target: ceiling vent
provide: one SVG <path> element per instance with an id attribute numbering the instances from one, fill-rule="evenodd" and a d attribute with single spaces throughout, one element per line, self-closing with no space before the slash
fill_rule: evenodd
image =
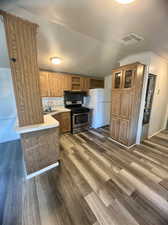
<path id="1" fill-rule="evenodd" d="M 144 40 L 144 38 L 134 33 L 131 33 L 127 35 L 123 38 L 122 38 L 121 42 L 125 45 L 129 45 L 136 44 Z"/>

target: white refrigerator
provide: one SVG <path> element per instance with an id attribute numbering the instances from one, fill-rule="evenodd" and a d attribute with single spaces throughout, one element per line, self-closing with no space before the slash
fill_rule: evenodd
<path id="1" fill-rule="evenodd" d="M 91 123 L 91 127 L 96 128 L 103 127 L 101 126 L 109 125 L 110 121 L 111 102 L 111 93 L 110 89 L 96 88 L 98 89 L 90 89 L 89 91 L 89 95 L 85 105 L 89 108 L 92 109 L 92 116 Z"/>

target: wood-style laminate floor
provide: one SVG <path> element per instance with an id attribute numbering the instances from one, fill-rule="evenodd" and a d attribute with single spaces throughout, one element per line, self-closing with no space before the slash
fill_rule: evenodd
<path id="1" fill-rule="evenodd" d="M 168 225 L 168 132 L 165 131 L 135 147 L 129 150 L 120 147 L 109 139 L 108 128 L 99 128 L 101 129 L 87 131 L 76 135 L 66 134 L 61 137 L 62 152 L 61 153 L 61 166 L 29 180 L 24 181 L 23 164 L 20 142 L 16 141 L 11 143 L 0 144 L 0 224 L 5 225 Z"/>

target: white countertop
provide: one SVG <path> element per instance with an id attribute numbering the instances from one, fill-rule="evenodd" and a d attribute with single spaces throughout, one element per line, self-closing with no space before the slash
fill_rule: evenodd
<path id="1" fill-rule="evenodd" d="M 31 125 L 20 127 L 16 127 L 16 129 L 17 133 L 22 134 L 36 131 L 52 128 L 59 127 L 59 122 L 55 119 L 49 114 L 48 115 L 44 115 L 44 123 Z"/>
<path id="2" fill-rule="evenodd" d="M 49 112 L 46 112 L 46 115 L 53 115 L 64 112 L 70 112 L 70 109 L 68 109 L 64 107 L 58 106 L 60 107 L 56 107 L 53 111 Z"/>
<path id="3" fill-rule="evenodd" d="M 36 124 L 20 127 L 17 126 L 16 129 L 17 133 L 21 134 L 37 131 L 47 129 L 58 127 L 59 127 L 59 122 L 51 116 L 62 112 L 69 112 L 70 110 L 63 107 L 57 107 L 54 111 L 50 112 L 45 115 L 44 116 L 44 123 L 38 124 Z"/>

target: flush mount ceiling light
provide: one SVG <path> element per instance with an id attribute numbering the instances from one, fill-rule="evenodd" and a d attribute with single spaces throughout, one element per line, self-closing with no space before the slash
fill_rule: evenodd
<path id="1" fill-rule="evenodd" d="M 53 65 L 54 64 L 60 64 L 62 61 L 62 59 L 57 57 L 54 57 L 50 58 L 50 59 Z"/>
<path id="2" fill-rule="evenodd" d="M 114 0 L 121 4 L 128 4 L 134 2 L 136 0 Z"/>

